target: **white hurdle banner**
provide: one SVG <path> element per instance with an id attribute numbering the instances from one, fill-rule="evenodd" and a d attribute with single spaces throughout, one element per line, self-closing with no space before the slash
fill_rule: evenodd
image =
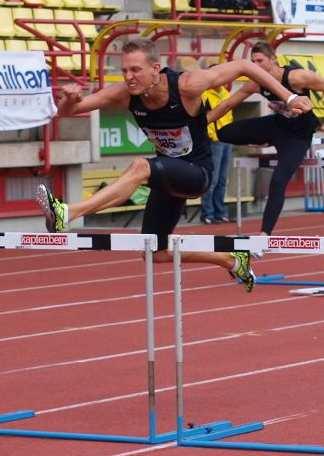
<path id="1" fill-rule="evenodd" d="M 150 250 L 157 251 L 157 236 L 149 234 L 148 235 L 140 234 L 102 234 L 68 233 L 42 233 L 4 232 L 0 234 L 0 248 L 9 249 L 39 249 L 43 250 L 47 249 L 54 250 L 104 250 L 127 251 L 145 251 L 145 241 L 150 241 Z"/>
<path id="2" fill-rule="evenodd" d="M 239 236 L 232 237 L 228 236 L 200 235 L 171 235 L 169 238 L 169 250 L 173 250 L 175 240 L 179 240 L 179 250 L 183 252 L 220 252 L 243 251 L 249 251 L 253 253 L 270 252 L 268 253 L 324 254 L 324 237 L 310 236 Z"/>

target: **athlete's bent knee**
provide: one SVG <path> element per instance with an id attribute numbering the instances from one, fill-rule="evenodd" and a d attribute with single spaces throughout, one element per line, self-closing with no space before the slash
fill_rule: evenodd
<path id="1" fill-rule="evenodd" d="M 136 175 L 136 176 L 142 183 L 146 183 L 151 173 L 149 162 L 145 158 L 139 157 L 134 160 L 130 167 L 129 172 L 132 174 Z"/>

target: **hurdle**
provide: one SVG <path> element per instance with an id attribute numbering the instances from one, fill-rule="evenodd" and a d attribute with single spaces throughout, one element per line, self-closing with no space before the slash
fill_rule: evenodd
<path id="1" fill-rule="evenodd" d="M 0 248 L 8 249 L 69 250 L 86 250 L 141 251 L 145 253 L 145 271 L 147 334 L 147 357 L 148 411 L 148 435 L 143 437 L 139 436 L 92 434 L 36 430 L 12 429 L 0 429 L 0 436 L 13 436 L 54 439 L 111 442 L 146 444 L 158 444 L 173 441 L 177 438 L 175 432 L 157 434 L 157 420 L 155 374 L 155 351 L 154 328 L 153 281 L 153 253 L 157 248 L 157 236 L 152 234 L 91 234 L 69 233 L 27 233 L 7 232 L 0 234 Z M 4 423 L 36 417 L 38 412 L 31 410 L 21 410 L 0 415 L 0 423 Z"/>
<path id="2" fill-rule="evenodd" d="M 174 296 L 175 318 L 176 358 L 177 419 L 177 445 L 183 447 L 192 447 L 237 450 L 305 453 L 316 454 L 324 454 L 324 447 L 315 445 L 290 444 L 229 441 L 222 441 L 226 438 L 245 434 L 264 429 L 265 425 L 261 422 L 255 422 L 233 426 L 229 420 L 228 425 L 221 430 L 208 425 L 201 425 L 197 427 L 197 433 L 193 436 L 187 436 L 184 427 L 184 398 L 183 391 L 184 387 L 183 376 L 184 365 L 183 356 L 183 338 L 181 270 L 181 252 L 213 252 L 250 251 L 255 252 L 261 246 L 267 247 L 267 252 L 280 253 L 285 253 L 292 250 L 295 242 L 290 242 L 290 237 L 273 237 L 259 236 L 237 237 L 225 237 L 209 235 L 171 235 L 169 239 L 169 250 L 173 251 L 174 265 Z M 319 242 L 301 242 L 306 237 L 293 237 L 299 240 L 295 253 L 301 250 L 305 253 L 317 253 L 324 248 L 324 238 L 314 238 Z"/>

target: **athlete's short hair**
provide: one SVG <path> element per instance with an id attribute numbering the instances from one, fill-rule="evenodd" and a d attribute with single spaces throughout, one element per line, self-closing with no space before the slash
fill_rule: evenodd
<path id="1" fill-rule="evenodd" d="M 257 41 L 253 46 L 251 50 L 251 54 L 257 53 L 261 53 L 270 58 L 276 58 L 275 50 L 273 48 L 270 44 L 264 41 Z"/>
<path id="2" fill-rule="evenodd" d="M 149 39 L 140 38 L 129 41 L 123 45 L 122 49 L 122 53 L 127 54 L 137 51 L 141 51 L 146 55 L 148 60 L 152 63 L 159 62 L 160 58 L 160 54 L 154 42 Z"/>

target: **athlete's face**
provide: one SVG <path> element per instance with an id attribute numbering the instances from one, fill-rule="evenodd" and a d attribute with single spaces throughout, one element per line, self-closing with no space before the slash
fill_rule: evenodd
<path id="1" fill-rule="evenodd" d="M 129 93 L 132 95 L 141 95 L 152 87 L 159 79 L 160 64 L 150 62 L 144 52 L 139 50 L 129 53 L 122 54 L 122 70 L 123 76 L 128 88 Z"/>
<path id="2" fill-rule="evenodd" d="M 257 53 L 252 53 L 251 58 L 252 62 L 256 64 L 263 69 L 268 72 L 270 71 L 273 65 L 274 60 L 271 58 L 260 52 L 255 52 Z"/>

